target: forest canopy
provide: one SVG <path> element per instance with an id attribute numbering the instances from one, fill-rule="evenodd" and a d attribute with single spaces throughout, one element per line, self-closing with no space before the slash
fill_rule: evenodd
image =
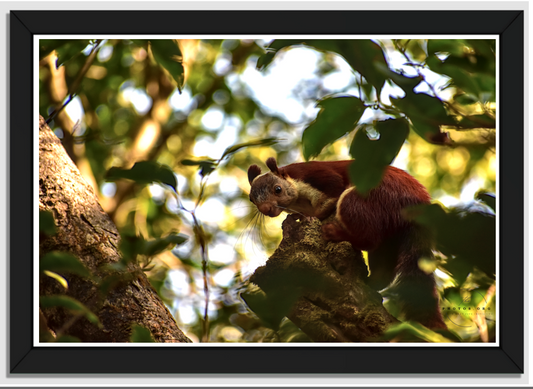
<path id="1" fill-rule="evenodd" d="M 249 200 L 248 166 L 255 164 L 264 167 L 268 157 L 275 157 L 281 166 L 297 162 L 356 159 L 350 170 L 351 182 L 364 194 L 378 185 L 388 164 L 408 171 L 429 190 L 433 204 L 407 215 L 430 229 L 436 237 L 436 258 L 419 264 L 435 274 L 447 325 L 453 335 L 443 340 L 440 334 L 406 323 L 390 332 L 387 339 L 466 342 L 495 341 L 496 201 L 497 144 L 496 121 L 496 40 L 464 39 L 384 39 L 380 40 L 306 39 L 107 39 L 89 40 L 40 39 L 39 44 L 39 111 L 97 196 L 100 205 L 120 231 L 122 257 L 139 265 L 186 335 L 193 341 L 230 342 L 304 342 L 312 339 L 282 313 L 266 318 L 262 300 L 253 307 L 241 298 L 255 269 L 262 266 L 280 243 L 283 217 L 261 218 Z M 63 275 L 48 256 L 41 257 L 41 276 L 68 283 Z M 53 235 L 53 219 L 46 213 L 41 214 L 41 234 Z M 86 276 L 83 266 L 72 260 L 66 271 Z M 384 303 L 393 316 L 397 311 L 392 298 Z M 135 336 L 141 341 L 151 338 L 138 329 Z"/>

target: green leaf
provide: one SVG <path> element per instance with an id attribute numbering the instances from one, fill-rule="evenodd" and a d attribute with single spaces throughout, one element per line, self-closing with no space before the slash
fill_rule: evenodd
<path id="1" fill-rule="evenodd" d="M 410 53 L 410 57 L 418 62 L 424 62 L 427 57 L 426 48 L 427 44 L 425 39 L 410 39 L 405 42 L 404 48 Z"/>
<path id="2" fill-rule="evenodd" d="M 494 195 L 489 193 L 488 193 L 481 192 L 476 195 L 476 198 L 480 200 L 490 207 L 492 210 L 496 212 L 496 199 Z"/>
<path id="3" fill-rule="evenodd" d="M 132 43 L 139 47 L 147 48 L 147 47 L 149 40 L 143 39 L 130 39 Z"/>
<path id="4" fill-rule="evenodd" d="M 176 193 L 177 180 L 172 170 L 168 166 L 152 161 L 141 161 L 143 162 L 138 162 L 130 169 L 123 169 L 116 167 L 112 167 L 107 173 L 105 178 L 109 181 L 115 181 L 121 179 L 129 179 L 134 181 L 139 184 L 143 185 L 150 184 L 154 182 L 169 185 Z"/>
<path id="5" fill-rule="evenodd" d="M 495 119 L 486 114 L 482 114 L 480 115 L 473 115 L 464 117 L 458 122 L 457 127 L 464 129 L 487 128 L 496 129 L 496 124 Z"/>
<path id="6" fill-rule="evenodd" d="M 427 62 L 428 67 L 434 72 L 445 75 L 451 78 L 450 84 L 456 86 L 459 90 L 476 97 L 481 102 L 483 94 L 490 94 L 494 99 L 495 87 L 495 60 L 493 52 L 487 57 L 468 51 L 450 55 L 446 59 L 441 60 L 434 55 L 429 56 Z"/>
<path id="7" fill-rule="evenodd" d="M 266 69 L 271 63 L 279 51 L 286 48 L 293 46 L 306 46 L 314 48 L 319 50 L 325 46 L 322 45 L 330 45 L 335 43 L 331 39 L 328 44 L 328 40 L 320 40 L 282 39 L 277 39 L 270 43 L 270 44 L 266 49 L 266 53 L 259 57 L 256 67 L 256 69 L 262 71 Z"/>
<path id="8" fill-rule="evenodd" d="M 466 44 L 474 49 L 477 54 L 488 59 L 494 60 L 496 53 L 495 43 L 495 39 L 467 39 Z"/>
<path id="9" fill-rule="evenodd" d="M 49 296 L 41 296 L 39 299 L 39 303 L 41 308 L 62 307 L 67 309 L 75 313 L 79 313 L 84 315 L 91 323 L 96 324 L 101 328 L 101 324 L 97 316 L 83 304 L 77 300 L 71 297 L 64 295 L 51 295 Z"/>
<path id="10" fill-rule="evenodd" d="M 145 243 L 145 239 L 143 237 L 134 235 L 122 234 L 119 249 L 122 254 L 122 261 L 111 264 L 105 266 L 111 270 L 122 271 L 126 270 L 127 263 L 132 262 L 136 260 L 138 255 L 141 255 L 144 250 Z"/>
<path id="11" fill-rule="evenodd" d="M 218 161 L 212 159 L 192 160 L 186 159 L 181 161 L 181 164 L 187 166 L 199 166 L 200 170 L 200 175 L 205 176 L 209 174 L 213 171 L 215 170 L 218 165 Z"/>
<path id="12" fill-rule="evenodd" d="M 322 52 L 333 52 L 338 54 L 344 58 L 352 68 L 359 72 L 367 81 L 367 82 L 375 87 L 379 94 L 387 77 L 381 71 L 377 69 L 377 66 L 388 67 L 384 54 L 380 46 L 370 40 L 322 40 L 312 39 L 310 40 L 274 40 L 267 48 L 267 53 L 259 58 L 257 66 L 258 70 L 264 70 L 273 60 L 275 56 L 280 50 L 291 46 L 304 45 L 315 49 Z"/>
<path id="13" fill-rule="evenodd" d="M 184 243 L 188 240 L 187 236 L 180 234 L 169 234 L 167 237 L 150 240 L 146 240 L 140 236 L 123 235 L 120 245 L 120 250 L 123 254 L 123 258 L 127 261 L 132 261 L 136 259 L 138 255 L 142 255 L 150 257 L 158 254 L 168 249 L 174 248 L 176 245 L 180 245 Z M 115 270 L 125 270 L 118 266 L 117 266 Z M 120 265 L 120 262 L 116 264 Z"/>
<path id="14" fill-rule="evenodd" d="M 234 145 L 226 148 L 221 158 L 221 160 L 230 155 L 244 148 L 250 147 L 265 146 L 269 146 L 278 143 L 280 139 L 274 138 L 264 138 L 266 139 L 261 139 L 248 142 Z"/>
<path id="15" fill-rule="evenodd" d="M 302 138 L 303 153 L 306 160 L 319 154 L 323 148 L 350 132 L 354 129 L 366 108 L 364 104 L 359 98 L 352 96 L 344 96 L 340 97 L 329 97 L 319 101 L 317 106 L 321 108 L 316 119 L 305 129 Z"/>
<path id="16" fill-rule="evenodd" d="M 74 40 L 72 41 L 60 46 L 61 47 L 56 48 L 57 58 L 56 67 L 58 68 L 63 65 L 74 57 L 81 54 L 82 51 L 90 44 L 91 40 Z"/>
<path id="17" fill-rule="evenodd" d="M 265 326 L 277 331 L 279 328 L 281 320 L 293 309 L 295 302 L 303 295 L 303 291 L 307 290 L 326 291 L 330 292 L 336 288 L 338 284 L 319 273 L 308 269 L 304 269 L 298 266 L 283 266 L 277 267 L 275 266 L 267 271 L 268 277 L 264 276 L 266 267 L 258 268 L 241 294 L 242 298 L 250 308 L 261 320 Z"/>
<path id="18" fill-rule="evenodd" d="M 170 234 L 164 238 L 160 238 L 144 242 L 144 246 L 142 254 L 150 257 L 158 254 L 170 248 L 174 248 L 176 245 L 180 245 L 184 243 L 188 240 L 187 236 L 180 234 Z"/>
<path id="19" fill-rule="evenodd" d="M 420 76 L 408 77 L 402 74 L 393 71 L 385 64 L 377 63 L 375 68 L 379 71 L 385 76 L 391 80 L 397 85 L 401 88 L 407 93 L 411 93 L 416 86 L 420 84 L 424 79 Z"/>
<path id="20" fill-rule="evenodd" d="M 101 295 L 106 296 L 108 295 L 109 291 L 115 288 L 126 284 L 132 281 L 134 277 L 137 277 L 133 273 L 125 272 L 120 269 L 118 273 L 111 274 L 102 279 L 98 286 L 99 292 L 100 290 Z M 105 268 L 110 269 L 106 266 Z"/>
<path id="21" fill-rule="evenodd" d="M 150 40 L 150 46 L 154 59 L 167 71 L 176 82 L 180 94 L 184 84 L 184 68 L 182 62 L 183 59 L 181 51 L 176 41 L 167 39 L 161 40 Z"/>
<path id="22" fill-rule="evenodd" d="M 66 289 L 68 289 L 68 281 L 63 277 L 56 273 L 46 270 L 44 270 L 43 273 L 48 276 L 54 279 L 58 282 Z"/>
<path id="23" fill-rule="evenodd" d="M 53 236 L 57 233 L 57 229 L 53 215 L 53 213 L 49 211 L 44 211 L 40 210 L 39 213 L 39 231 L 49 236 Z"/>
<path id="24" fill-rule="evenodd" d="M 208 169 L 211 171 L 215 169 L 217 165 L 218 164 L 216 160 L 211 159 L 193 160 L 186 159 L 181 161 L 181 164 L 185 166 L 198 166 L 202 169 Z"/>
<path id="25" fill-rule="evenodd" d="M 464 52 L 465 41 L 461 39 L 429 39 L 427 44 L 427 48 L 429 56 L 436 53 L 449 53 L 455 55 L 462 55 Z"/>
<path id="26" fill-rule="evenodd" d="M 428 67 L 433 71 L 451 78 L 451 84 L 457 86 L 461 90 L 471 95 L 478 96 L 480 91 L 479 88 L 471 74 L 464 69 L 452 64 L 446 62 L 448 60 L 442 61 L 435 56 L 430 56 L 427 61 Z"/>
<path id="27" fill-rule="evenodd" d="M 268 295 L 258 287 L 253 288 L 248 288 L 248 290 L 240 295 L 247 305 L 257 316 L 265 326 L 274 330 L 278 330 L 282 319 L 289 313 L 292 306 L 297 299 L 292 296 L 284 296 L 288 298 L 283 298 L 283 296 L 272 296 Z"/>
<path id="28" fill-rule="evenodd" d="M 370 40 L 339 40 L 340 49 L 338 53 L 343 56 L 351 67 L 361 74 L 368 82 L 375 87 L 378 94 L 379 95 L 387 77 L 382 70 L 388 67 L 383 51 L 379 45 Z"/>
<path id="29" fill-rule="evenodd" d="M 268 52 L 267 52 L 259 57 L 257 62 L 256 67 L 257 70 L 261 71 L 267 68 L 268 66 L 273 60 L 276 54 L 276 52 L 272 51 Z"/>
<path id="30" fill-rule="evenodd" d="M 452 342 L 452 340 L 415 322 L 402 322 L 402 323 L 391 325 L 386 331 L 383 337 L 383 340 L 393 340 L 401 342 L 419 342 L 442 343 L 447 343 Z"/>
<path id="31" fill-rule="evenodd" d="M 489 67 L 489 63 L 485 59 L 481 58 L 478 58 L 473 54 L 469 55 L 465 55 L 459 56 L 451 55 L 446 58 L 443 62 L 446 67 L 450 67 L 454 66 L 465 71 L 468 74 L 470 74 L 484 71 L 486 67 Z"/>
<path id="32" fill-rule="evenodd" d="M 496 222 L 494 214 L 466 210 L 460 208 L 444 209 L 439 203 L 430 205 L 422 205 L 405 209 L 404 213 L 407 218 L 415 221 L 433 231 L 436 241 L 436 248 L 448 257 L 453 259 L 444 265 L 456 278 L 463 279 L 475 265 L 491 277 L 495 274 L 496 252 Z"/>
<path id="33" fill-rule="evenodd" d="M 185 166 L 216 166 L 217 162 L 217 161 L 213 159 L 209 159 L 195 160 L 186 159 L 181 161 L 181 164 Z"/>
<path id="34" fill-rule="evenodd" d="M 202 263 L 198 262 L 193 259 L 189 258 L 185 258 L 179 257 L 178 258 L 182 263 L 184 265 L 198 270 L 202 270 L 203 266 L 202 267 Z"/>
<path id="35" fill-rule="evenodd" d="M 87 278 L 91 278 L 91 274 L 86 267 L 82 264 L 78 258 L 71 254 L 66 252 L 53 251 L 46 254 L 40 258 L 39 265 L 39 269 L 41 272 L 48 271 L 61 274 L 67 273 L 68 274 L 75 274 Z"/>
<path id="36" fill-rule="evenodd" d="M 361 86 L 362 88 L 363 95 L 363 99 L 367 101 L 370 100 L 375 100 L 376 98 L 375 94 L 375 90 L 371 84 L 367 82 L 363 82 Z"/>
<path id="37" fill-rule="evenodd" d="M 288 319 L 283 319 L 279 331 L 280 340 L 287 343 L 290 342 L 311 342 L 311 339 L 299 328 L 291 321 Z"/>
<path id="38" fill-rule="evenodd" d="M 68 335 L 63 335 L 56 339 L 56 342 L 67 343 L 75 343 L 80 342 L 82 341 L 78 338 L 74 336 Z"/>
<path id="39" fill-rule="evenodd" d="M 71 40 L 66 40 L 46 39 L 39 39 L 39 60 L 41 60 L 57 48 Z"/>
<path id="40" fill-rule="evenodd" d="M 357 191 L 363 195 L 367 194 L 371 189 L 380 184 L 384 171 L 388 165 L 390 165 L 402 147 L 406 138 L 409 133 L 409 123 L 404 119 L 390 119 L 385 121 L 377 122 L 374 129 L 379 133 L 379 139 L 371 140 L 368 136 L 367 132 L 363 128 L 357 131 L 350 148 L 350 154 L 356 159 L 349 167 L 350 179 L 357 189 Z"/>
<path id="41" fill-rule="evenodd" d="M 60 66 L 71 58 L 75 55 L 81 52 L 90 42 L 89 40 L 69 39 L 39 39 L 39 59 L 41 60 L 53 51 L 56 50 L 58 57 L 56 64 L 56 68 Z"/>
<path id="42" fill-rule="evenodd" d="M 448 116 L 443 103 L 440 99 L 421 93 L 410 93 L 402 98 L 390 98 L 391 102 L 399 109 L 407 115 L 412 122 L 415 132 L 428 142 L 438 144 L 446 144 L 446 139 L 445 134 L 440 131 L 440 126 L 445 125 L 455 125 L 456 123 L 452 116 Z"/>
<path id="43" fill-rule="evenodd" d="M 215 258 L 211 258 L 211 259 L 209 262 L 207 267 L 210 274 L 213 274 L 218 271 L 224 268 L 228 267 L 228 264 L 217 262 L 216 263 L 217 259 Z"/>
<path id="44" fill-rule="evenodd" d="M 454 100 L 459 104 L 464 105 L 469 105 L 478 102 L 478 98 L 475 96 L 470 94 L 462 93 L 461 94 L 457 94 L 454 96 Z"/>
<path id="45" fill-rule="evenodd" d="M 130 338 L 130 342 L 143 343 L 155 343 L 155 341 L 150 331 L 146 328 L 137 324 L 133 324 L 132 326 L 132 330 Z"/>

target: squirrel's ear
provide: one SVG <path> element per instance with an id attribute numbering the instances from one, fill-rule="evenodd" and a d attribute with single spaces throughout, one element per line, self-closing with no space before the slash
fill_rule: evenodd
<path id="1" fill-rule="evenodd" d="M 261 174 L 261 170 L 259 166 L 255 165 L 251 165 L 248 170 L 248 178 L 250 185 L 252 185 L 253 180 L 259 175 Z"/>
<path id="2" fill-rule="evenodd" d="M 266 163 L 267 167 L 271 170 L 271 172 L 279 175 L 276 159 L 272 157 L 271 157 L 267 159 Z"/>

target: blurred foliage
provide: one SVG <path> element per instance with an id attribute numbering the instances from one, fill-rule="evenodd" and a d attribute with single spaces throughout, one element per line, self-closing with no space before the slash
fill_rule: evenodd
<path id="1" fill-rule="evenodd" d="M 151 343 L 155 342 L 152 335 L 148 329 L 139 325 L 135 324 L 132 327 L 132 332 L 130 337 L 130 341 L 133 342 L 138 342 Z"/>
<path id="2" fill-rule="evenodd" d="M 368 190 L 378 184 L 384 167 L 390 163 L 410 171 L 443 205 L 408 211 L 410 216 L 430 226 L 438 236 L 437 277 L 445 309 L 463 304 L 466 297 L 490 292 L 495 283 L 495 196 L 496 181 L 495 40 L 438 39 L 362 40 L 277 40 L 270 42 L 250 39 L 110 40 L 40 40 L 39 111 L 51 126 L 121 232 L 125 257 L 138 259 L 156 290 L 175 316 L 181 329 L 193 340 L 206 339 L 221 342 L 309 341 L 304 334 L 279 314 L 258 307 L 259 317 L 249 310 L 238 295 L 244 281 L 279 243 L 281 219 L 260 218 L 248 200 L 247 166 L 263 163 L 272 155 L 282 165 L 315 157 L 320 160 L 356 158 L 351 170 L 358 187 Z M 494 320 L 483 327 L 478 316 L 461 315 L 458 310 L 446 317 L 449 328 L 463 341 L 493 340 Z M 393 339 L 416 336 L 425 341 L 442 341 L 441 337 L 405 323 L 388 334 Z M 40 219 L 43 233 L 52 234 L 54 229 L 45 215 Z M 60 261 L 45 271 L 53 273 Z"/>
<path id="3" fill-rule="evenodd" d="M 56 227 L 53 215 L 51 212 L 41 211 L 39 211 L 39 229 L 42 233 L 46 235 L 51 236 L 55 235 L 57 231 L 57 227 Z"/>
<path id="4" fill-rule="evenodd" d="M 166 166 L 161 165 L 156 162 L 148 161 L 136 162 L 131 169 L 122 169 L 115 167 L 111 168 L 107 173 L 106 177 L 107 181 L 115 181 L 121 179 L 130 179 L 139 184 L 145 184 L 156 183 L 165 184 L 171 187 L 176 192 L 177 181 L 172 171 Z"/>
<path id="5" fill-rule="evenodd" d="M 418 342 L 441 343 L 449 343 L 456 340 L 451 332 L 444 331 L 447 336 L 438 333 L 430 330 L 416 322 L 408 322 L 404 322 L 395 324 L 389 327 L 383 336 L 381 340 L 392 342 Z"/>
<path id="6" fill-rule="evenodd" d="M 48 271 L 58 273 L 65 272 L 78 275 L 82 277 L 88 278 L 92 277 L 90 273 L 82 263 L 76 257 L 71 254 L 63 252 L 58 252 L 54 251 L 46 254 L 41 257 L 39 263 L 39 270 L 42 272 Z"/>
<path id="7" fill-rule="evenodd" d="M 85 316 L 90 322 L 100 327 L 102 326 L 98 318 L 95 314 L 79 301 L 75 299 L 65 295 L 51 295 L 49 296 L 41 296 L 39 300 L 39 304 L 42 309 L 53 307 L 63 307 L 81 316 Z"/>

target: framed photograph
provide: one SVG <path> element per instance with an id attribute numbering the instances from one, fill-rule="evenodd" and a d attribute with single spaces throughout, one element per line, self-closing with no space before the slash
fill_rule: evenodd
<path id="1" fill-rule="evenodd" d="M 9 345 L 11 374 L 240 374 L 417 374 L 465 374 L 524 373 L 523 261 L 524 11 L 12 11 L 10 15 L 10 172 Z M 207 355 L 213 363 L 198 363 Z"/>

